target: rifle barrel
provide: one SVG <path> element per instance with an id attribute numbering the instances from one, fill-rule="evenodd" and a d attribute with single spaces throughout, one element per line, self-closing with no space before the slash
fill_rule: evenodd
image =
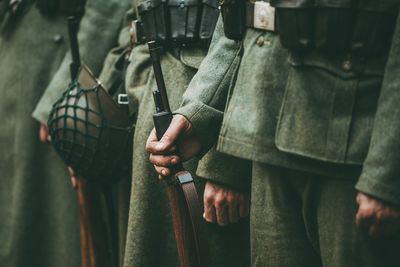
<path id="1" fill-rule="evenodd" d="M 68 18 L 68 28 L 70 44 L 72 59 L 73 60 L 70 66 L 71 70 L 71 75 L 72 79 L 74 79 L 78 73 L 81 63 L 78 41 L 77 36 L 79 23 L 75 16 L 71 16 L 69 17 Z"/>
<path id="2" fill-rule="evenodd" d="M 149 41 L 148 44 L 151 58 L 153 65 L 154 73 L 158 89 L 162 102 L 163 105 L 162 110 L 166 112 L 171 112 L 168 100 L 166 88 L 162 72 L 160 61 L 160 53 L 163 49 L 154 41 Z"/>

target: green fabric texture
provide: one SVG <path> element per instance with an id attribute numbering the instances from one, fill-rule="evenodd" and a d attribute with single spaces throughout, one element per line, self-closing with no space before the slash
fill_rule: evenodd
<path id="1" fill-rule="evenodd" d="M 100 73 L 108 50 L 116 45 L 120 41 L 124 41 L 118 39 L 118 34 L 123 24 L 124 15 L 130 6 L 130 1 L 108 0 L 87 0 L 86 4 L 85 13 L 80 23 L 78 38 L 80 53 L 83 62 L 96 74 Z M 107 205 L 103 203 L 99 203 L 102 207 L 102 218 L 107 224 L 108 229 L 117 236 L 111 237 L 117 239 L 118 245 L 118 251 L 113 253 L 118 253 L 118 261 L 121 266 L 125 245 L 127 217 L 129 205 L 130 183 L 130 179 L 124 179 L 110 188 L 113 195 L 114 211 L 109 211 Z M 64 52 L 63 59 L 58 69 L 47 84 L 47 88 L 37 104 L 33 113 L 34 118 L 43 123 L 47 123 L 48 116 L 53 104 L 67 88 L 71 80 L 69 67 L 71 62 L 71 57 L 70 52 Z M 108 216 L 109 212 L 115 212 L 115 223 L 108 220 Z M 63 29 L 67 30 L 67 25 L 65 17 L 62 22 Z M 104 192 L 98 189 L 99 198 L 104 198 Z M 68 43 L 68 37 L 66 34 L 64 42 Z M 122 77 L 113 75 L 120 79 Z M 79 249 L 80 245 L 78 242 L 77 246 Z M 116 229 L 112 228 L 115 224 Z M 75 223 L 79 225 L 79 221 Z"/>
<path id="2" fill-rule="evenodd" d="M 196 132 L 202 136 L 201 141 L 206 150 L 216 142 L 218 128 L 208 132 L 207 124 L 222 125 L 219 135 L 217 150 L 234 156 L 251 160 L 338 178 L 353 179 L 360 176 L 365 158 L 369 159 L 363 169 L 363 191 L 395 204 L 399 204 L 399 191 L 396 180 L 397 146 L 395 116 L 398 115 L 395 107 L 398 91 L 394 89 L 397 85 L 397 80 L 391 72 L 395 67 L 385 67 L 388 53 L 376 58 L 366 58 L 364 68 L 357 67 L 357 57 L 350 55 L 338 55 L 330 56 L 314 50 L 300 55 L 287 51 L 280 46 L 278 34 L 248 29 L 242 43 L 243 53 L 235 82 L 229 85 L 219 86 L 228 78 L 226 73 L 231 73 L 234 80 L 235 71 L 229 71 L 240 50 L 238 46 L 226 46 L 230 42 L 223 35 L 221 26 L 216 28 L 214 44 L 183 96 L 183 105 L 176 112 L 184 115 L 191 121 Z M 396 51 L 397 31 L 394 36 L 393 51 Z M 392 52 L 391 57 L 393 66 L 398 55 Z M 382 79 L 388 75 L 393 78 L 386 79 L 386 84 L 382 85 Z M 374 143 L 370 144 L 372 133 L 375 137 Z M 222 69 L 217 71 L 215 65 Z"/>
<path id="3" fill-rule="evenodd" d="M 66 167 L 49 144 L 42 144 L 39 140 L 39 124 L 33 120 L 30 115 L 46 86 L 59 67 L 68 48 L 65 16 L 55 14 L 51 16 L 41 14 L 34 5 L 28 7 L 19 15 L 5 18 L 0 27 L 0 86 L 1 94 L 0 114 L 2 122 L 0 137 L 1 158 L 0 163 L 1 176 L 0 181 L 0 265 L 10 267 L 51 267 L 58 266 L 62 267 L 81 266 L 78 209 L 78 199 L 72 187 Z"/>
<path id="4" fill-rule="evenodd" d="M 142 44 L 133 49 L 133 60 L 128 69 L 127 80 L 127 88 L 129 95 L 139 103 L 134 142 L 131 199 L 127 240 L 125 251 L 125 261 L 124 266 L 179 266 L 166 185 L 158 180 L 158 176 L 153 167 L 148 161 L 148 154 L 145 150 L 145 144 L 148 136 L 153 127 L 152 116 L 155 112 L 152 94 L 152 90 L 156 87 L 147 46 Z M 249 248 L 248 221 L 244 221 L 231 227 L 223 228 L 212 225 L 207 226 L 212 257 L 212 261 L 215 266 L 249 266 Z M 171 53 L 165 52 L 161 62 L 171 107 L 173 109 L 178 107 L 183 93 L 196 70 L 185 65 Z M 185 168 L 194 173 L 196 169 L 197 161 L 192 161 L 185 164 Z M 200 195 L 204 186 L 204 180 L 196 178 L 196 183 Z"/>
<path id="5" fill-rule="evenodd" d="M 400 248 L 400 235 L 391 238 L 371 239 L 366 232 L 357 228 L 354 222 L 355 215 L 357 211 L 355 181 L 353 180 L 336 179 L 280 167 L 259 163 L 254 163 L 253 169 L 251 227 L 252 245 L 252 266 L 297 267 L 310 266 L 317 267 L 352 266 L 357 267 L 372 266 L 396 266 L 400 260 L 400 256 L 398 252 Z"/>
<path id="6" fill-rule="evenodd" d="M 250 191 L 251 181 L 251 172 L 252 166 L 251 161 L 241 159 L 222 153 L 216 151 L 215 146 L 207 153 L 202 158 L 199 162 L 197 168 L 196 175 L 210 181 L 231 187 L 240 191 Z"/>
<path id="7" fill-rule="evenodd" d="M 150 132 L 154 126 L 152 116 L 155 112 L 152 90 L 156 87 L 155 81 L 147 45 L 138 45 L 133 48 L 131 56 L 132 60 L 128 67 L 125 82 L 132 112 L 136 113 L 137 117 L 133 149 L 133 163 L 131 196 L 124 266 L 178 266 L 179 262 L 169 205 L 166 184 L 158 180 L 154 168 L 148 161 L 149 156 L 145 149 L 145 143 Z M 213 266 L 248 266 L 250 262 L 249 249 L 249 224 L 248 219 L 234 225 L 224 228 L 209 224 L 207 228 L 212 256 Z M 174 48 L 163 53 L 162 60 L 162 66 L 171 108 L 176 109 L 180 103 L 182 95 L 207 51 L 203 49 L 193 48 Z M 232 179 L 223 178 L 223 174 L 217 172 L 215 182 L 222 183 L 241 190 L 248 190 L 251 169 L 248 162 L 241 161 L 237 159 L 231 162 L 231 158 L 213 156 L 216 165 L 225 167 L 220 169 L 230 168 L 226 175 Z M 126 27 L 120 34 L 120 45 L 110 51 L 100 77 L 105 85 L 112 86 L 115 77 L 121 74 L 120 62 L 123 53 L 128 47 L 128 30 Z M 206 166 L 197 168 L 197 159 L 185 164 L 186 168 L 194 174 L 196 170 L 204 174 Z M 196 185 L 200 196 L 202 196 L 205 180 L 196 177 Z M 129 13 L 129 17 L 134 18 L 134 9 L 141 1 L 133 1 L 133 9 Z M 205 178 L 213 180 L 212 177 Z"/>
<path id="8" fill-rule="evenodd" d="M 400 110 L 398 104 L 400 100 L 400 94 L 399 90 L 400 82 L 399 72 L 400 68 L 400 16 L 398 16 L 398 20 L 393 38 L 392 45 L 379 98 L 378 105 L 373 128 L 371 142 L 368 155 L 363 166 L 362 174 L 357 184 L 356 188 L 375 197 L 391 202 L 400 206 L 400 186 L 399 182 L 400 168 L 399 164 L 400 160 L 400 124 L 399 126 Z"/>

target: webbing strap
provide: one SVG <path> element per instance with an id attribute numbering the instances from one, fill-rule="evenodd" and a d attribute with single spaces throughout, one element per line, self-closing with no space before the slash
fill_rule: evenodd
<path id="1" fill-rule="evenodd" d="M 186 205 L 188 209 L 191 221 L 192 229 L 195 241 L 196 250 L 197 254 L 197 261 L 199 267 L 207 267 L 211 266 L 210 259 L 210 255 L 205 224 L 202 214 L 203 214 L 193 179 L 191 175 L 188 171 L 183 171 L 176 174 L 175 176 L 179 185 L 180 185 L 185 197 Z"/>

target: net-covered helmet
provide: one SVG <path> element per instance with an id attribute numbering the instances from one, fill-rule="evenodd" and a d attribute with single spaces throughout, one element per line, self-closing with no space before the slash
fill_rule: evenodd
<path id="1" fill-rule="evenodd" d="M 116 103 L 86 66 L 83 63 L 78 76 L 53 106 L 49 116 L 48 125 L 49 131 L 54 147 L 67 164 L 72 167 L 77 174 L 88 180 L 103 182 L 113 182 L 122 177 L 130 176 L 133 132 L 133 125 L 127 113 Z"/>

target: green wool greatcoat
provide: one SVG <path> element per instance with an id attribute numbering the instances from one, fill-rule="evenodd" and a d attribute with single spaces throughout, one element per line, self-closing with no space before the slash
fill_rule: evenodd
<path id="1" fill-rule="evenodd" d="M 155 112 L 152 91 L 156 86 L 147 45 L 138 45 L 133 48 L 131 56 L 132 60 L 128 68 L 126 78 L 126 86 L 131 104 L 137 115 L 133 149 L 133 160 L 132 183 L 128 227 L 124 266 L 128 267 L 137 266 L 178 266 L 179 264 L 167 193 L 167 186 L 157 179 L 158 175 L 148 160 L 149 155 L 145 150 L 145 143 L 150 132 L 154 126 L 152 116 Z M 246 219 L 237 224 L 226 227 L 219 227 L 211 224 L 207 227 L 213 266 L 249 266 L 249 237 L 248 220 Z M 188 49 L 178 48 L 164 51 L 161 62 L 171 107 L 174 109 L 178 107 L 182 95 L 205 55 L 206 50 L 197 48 Z M 250 163 L 213 152 L 207 156 L 208 160 L 215 164 L 214 173 L 210 174 L 207 169 L 202 167 L 198 168 L 198 174 L 215 182 L 222 183 L 240 190 L 249 190 Z M 128 46 L 129 38 L 127 27 L 120 35 L 120 46 L 111 51 L 106 61 L 101 78 L 107 86 L 111 86 L 120 72 L 121 53 Z M 185 167 L 193 173 L 196 172 L 197 160 L 186 163 Z M 196 177 L 197 187 L 202 196 L 205 180 Z M 208 166 L 210 162 L 202 161 L 201 166 Z M 131 11 L 130 18 L 136 18 L 135 14 Z M 134 7 L 141 1 L 134 1 Z"/>
<path id="2" fill-rule="evenodd" d="M 283 49 L 278 34 L 254 29 L 247 29 L 243 40 L 236 42 L 228 39 L 224 36 L 222 23 L 218 24 L 210 50 L 183 96 L 183 105 L 176 111 L 189 119 L 202 144 L 205 152 L 217 141 L 217 149 L 228 154 L 253 161 L 252 186 L 251 234 L 252 266 L 391 266 L 399 260 L 386 263 L 398 255 L 399 240 L 397 235 L 387 239 L 373 240 L 363 231 L 356 228 L 354 220 L 357 209 L 356 196 L 358 190 L 394 205 L 400 206 L 399 164 L 400 158 L 399 90 L 400 44 L 400 18 L 398 18 L 391 45 L 391 50 L 380 56 L 366 58 L 362 69 L 358 68 L 356 55 L 338 53 L 331 55 L 313 50 L 300 54 Z M 209 123 L 214 123 L 216 127 L 208 128 Z"/>
<path id="3" fill-rule="evenodd" d="M 0 219 L 0 261 L 2 266 L 18 267 L 25 266 L 80 266 L 80 247 L 78 214 L 76 194 L 71 187 L 66 169 L 63 163 L 49 144 L 42 144 L 39 140 L 39 124 L 32 119 L 30 115 L 45 88 L 59 66 L 68 48 L 67 41 L 58 38 L 66 37 L 65 19 L 62 15 L 44 16 L 34 5 L 26 8 L 22 14 L 5 18 L 0 30 L 0 90 L 1 94 L 0 114 L 2 122 L 0 137 L 1 158 L 0 163 Z"/>
<path id="4" fill-rule="evenodd" d="M 185 93 L 182 107 L 177 112 L 186 116 L 192 123 L 206 151 L 218 140 L 218 150 L 239 157 L 263 163 L 334 177 L 349 179 L 358 179 L 357 189 L 394 204 L 400 205 L 400 199 L 398 179 L 399 139 L 395 137 L 399 132 L 397 100 L 400 92 L 395 88 L 399 84 L 397 78 L 393 78 L 398 62 L 394 62 L 398 57 L 395 51 L 399 36 L 397 31 L 393 35 L 391 55 L 367 59 L 362 73 L 352 69 L 347 55 L 334 55 L 330 56 L 314 51 L 299 56 L 281 47 L 278 34 L 248 29 L 242 42 L 236 42 L 223 37 L 222 22 L 217 29 L 209 53 Z M 212 121 L 223 127 L 215 127 L 210 130 L 207 126 Z M 237 78 L 234 83 L 229 83 L 237 71 Z"/>
<path id="5" fill-rule="evenodd" d="M 44 95 L 39 105 L 35 107 L 50 81 L 54 85 L 53 89 L 61 93 L 69 83 L 69 61 L 66 16 L 62 14 L 41 14 L 34 3 L 15 16 L 6 15 L 1 23 L 0 42 L 0 78 L 1 98 L 0 113 L 3 119 L 3 126 L 0 132 L 0 141 L 2 153 L 1 160 L 0 197 L 2 204 L 0 208 L 0 240 L 0 263 L 5 266 L 81 266 L 77 195 L 71 187 L 69 176 L 65 165 L 58 157 L 50 145 L 40 143 L 38 134 L 39 130 L 39 123 L 35 122 L 30 115 L 35 108 L 35 117 L 45 124 L 52 103 L 59 95 L 55 94 L 47 98 Z M 82 47 L 83 58 L 90 64 L 94 65 L 94 70 L 99 72 L 107 50 L 116 43 L 116 34 L 121 24 L 121 17 L 127 6 L 115 1 L 88 0 L 81 26 L 85 31 L 81 30 L 79 40 L 96 40 L 96 46 L 91 46 L 90 55 L 87 48 Z M 116 14 L 109 19 L 104 19 L 109 12 Z M 99 60 L 96 56 L 96 51 L 102 51 L 104 55 L 98 54 Z M 103 35 L 97 34 L 100 27 Z M 52 79 L 56 75 L 59 79 Z"/>

